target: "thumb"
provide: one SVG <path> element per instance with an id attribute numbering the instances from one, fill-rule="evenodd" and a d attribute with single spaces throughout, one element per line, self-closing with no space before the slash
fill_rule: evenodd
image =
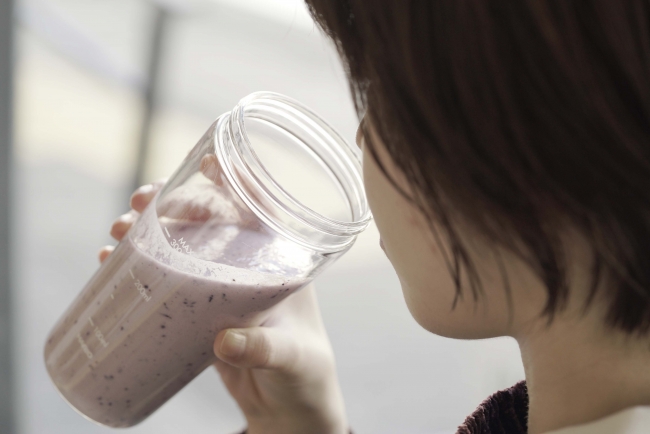
<path id="1" fill-rule="evenodd" d="M 221 331 L 217 336 L 214 345 L 214 352 L 218 358 L 233 366 L 241 368 L 261 368 L 277 370 L 286 373 L 292 373 L 298 359 L 299 351 L 297 341 L 284 331 L 278 329 L 265 327 L 254 327 L 241 329 L 229 329 Z"/>

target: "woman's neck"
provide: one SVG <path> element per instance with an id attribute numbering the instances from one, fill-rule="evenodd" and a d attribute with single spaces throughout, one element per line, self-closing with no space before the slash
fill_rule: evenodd
<path id="1" fill-rule="evenodd" d="M 643 340 L 630 338 L 616 332 L 601 330 L 602 319 L 594 313 L 578 320 L 556 319 L 551 326 L 538 325 L 517 337 L 525 370 L 529 395 L 529 434 L 538 434 L 573 425 L 590 422 L 627 408 L 639 405 L 650 405 L 650 339 Z"/>

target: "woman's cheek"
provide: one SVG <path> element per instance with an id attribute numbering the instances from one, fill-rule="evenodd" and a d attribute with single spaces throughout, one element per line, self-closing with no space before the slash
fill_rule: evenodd
<path id="1" fill-rule="evenodd" d="M 417 322 L 427 329 L 432 330 L 432 317 L 440 318 L 449 311 L 453 302 L 453 284 L 444 260 L 441 256 L 425 217 L 395 189 L 366 150 L 364 150 L 363 171 L 367 198 L 376 224 L 384 245 L 386 254 L 396 272 L 401 284 L 404 297 L 408 307 Z M 389 160 L 385 165 L 390 174 L 394 174 L 395 168 Z M 401 185 L 404 180 L 398 179 L 400 186 L 408 192 L 408 187 Z"/>

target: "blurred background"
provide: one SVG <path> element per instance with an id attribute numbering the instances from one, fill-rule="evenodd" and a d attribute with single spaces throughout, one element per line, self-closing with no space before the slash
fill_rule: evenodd
<path id="1" fill-rule="evenodd" d="M 304 102 L 331 123 L 348 141 L 353 142 L 357 122 L 341 66 L 333 48 L 312 22 L 301 0 L 27 0 L 11 2 L 3 0 L 0 12 L 0 202 L 0 396 L 0 434 L 89 434 L 110 432 L 80 417 L 58 396 L 45 371 L 41 353 L 47 332 L 98 267 L 97 250 L 111 241 L 107 233 L 113 219 L 128 209 L 128 198 L 134 186 L 170 174 L 217 116 L 231 109 L 243 96 L 258 90 L 278 91 Z M 378 245 L 378 232 L 372 224 L 349 253 L 316 280 L 324 317 L 336 354 L 350 421 L 356 433 L 451 433 L 486 396 L 523 378 L 517 344 L 507 339 L 461 342 L 437 337 L 422 330 L 409 315 L 396 277 Z M 232 433 L 244 426 L 243 417 L 221 384 L 216 371 L 209 369 L 142 424 L 128 431 L 134 433 Z M 13 125 L 13 140 L 9 136 L 8 124 Z M 11 200 L 5 195 L 10 184 Z"/>

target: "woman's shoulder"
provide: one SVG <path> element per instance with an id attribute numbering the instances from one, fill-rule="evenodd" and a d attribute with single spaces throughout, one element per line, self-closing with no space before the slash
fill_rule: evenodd
<path id="1" fill-rule="evenodd" d="M 630 408 L 614 414 L 605 418 L 586 424 L 565 428 L 547 433 L 548 434 L 648 434 L 650 431 L 650 406 L 640 406 L 638 407 Z"/>

